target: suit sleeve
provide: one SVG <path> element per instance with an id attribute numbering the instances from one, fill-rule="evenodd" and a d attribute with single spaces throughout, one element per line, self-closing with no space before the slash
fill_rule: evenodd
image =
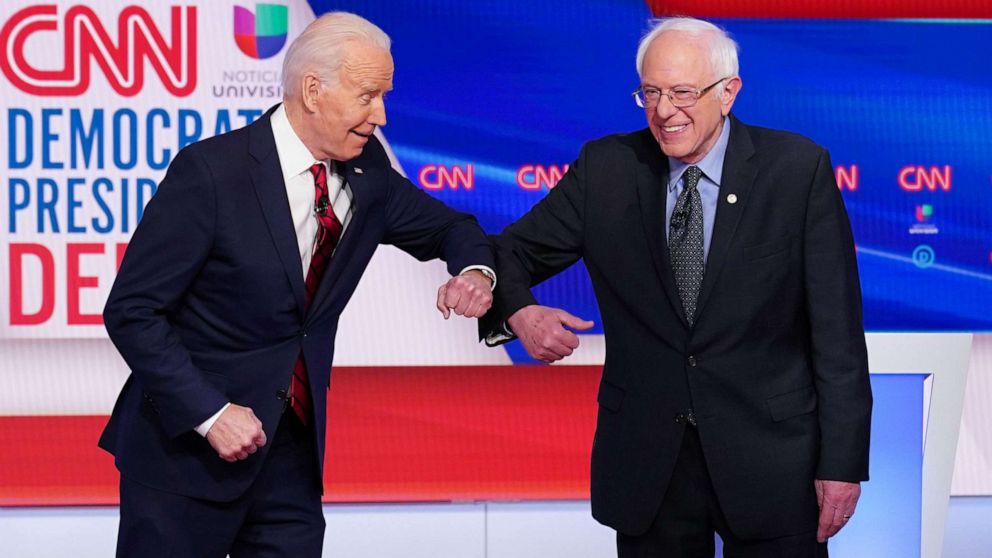
<path id="1" fill-rule="evenodd" d="M 495 289 L 494 306 L 480 322 L 480 336 L 485 339 L 495 335 L 502 341 L 511 340 L 500 336 L 503 322 L 522 307 L 538 303 L 529 289 L 568 268 L 582 257 L 585 211 L 585 180 L 587 169 L 588 148 L 584 148 L 578 159 L 553 189 L 527 213 L 494 238 L 497 270 L 500 277 Z"/>
<path id="2" fill-rule="evenodd" d="M 806 302 L 811 334 L 811 359 L 816 387 L 821 441 L 817 479 L 856 482 L 868 479 L 868 456 L 872 401 L 862 314 L 861 292 L 853 237 L 842 198 L 836 185 L 829 155 L 821 150 L 808 200 L 804 234 L 804 259 Z"/>
<path id="3" fill-rule="evenodd" d="M 394 170 L 389 169 L 389 186 L 385 208 L 387 228 L 383 243 L 394 245 L 421 261 L 439 258 L 446 262 L 449 273 L 455 276 L 468 266 L 485 266 L 495 270 L 495 265 L 491 243 L 473 216 L 456 211 L 416 187 Z"/>
<path id="4" fill-rule="evenodd" d="M 206 382 L 202 374 L 193 364 L 189 352 L 170 324 L 169 315 L 179 304 L 210 253 L 214 228 L 216 202 L 209 171 L 200 156 L 188 148 L 177 155 L 155 195 L 149 203 L 126 251 L 125 256 L 104 310 L 104 321 L 111 339 L 132 371 L 136 384 L 156 408 L 165 431 L 171 438 L 191 431 L 228 402 L 226 396 Z"/>

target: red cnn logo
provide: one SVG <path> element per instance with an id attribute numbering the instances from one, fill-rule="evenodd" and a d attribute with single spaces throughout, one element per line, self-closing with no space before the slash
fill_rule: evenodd
<path id="1" fill-rule="evenodd" d="M 452 190 L 457 190 L 460 186 L 466 190 L 472 190 L 474 186 L 474 166 L 471 164 L 467 164 L 464 169 L 456 165 L 449 167 L 441 165 L 430 164 L 423 167 L 420 171 L 418 177 L 420 184 L 425 188 L 429 190 L 442 190 L 446 187 Z"/>
<path id="2" fill-rule="evenodd" d="M 838 188 L 843 191 L 857 191 L 859 183 L 859 169 L 857 164 L 853 164 L 848 167 L 841 165 L 836 166 L 835 171 L 835 178 Z"/>
<path id="3" fill-rule="evenodd" d="M 23 9 L 9 18 L 0 31 L 0 68 L 15 87 L 29 94 L 47 96 L 79 96 L 89 88 L 91 66 L 95 60 L 115 91 L 123 96 L 134 96 L 144 87 L 144 70 L 146 58 L 170 94 L 181 97 L 191 94 L 196 87 L 196 7 L 171 7 L 170 44 L 166 42 L 151 16 L 140 6 L 127 6 L 118 15 L 117 44 L 112 41 L 98 17 L 89 7 L 77 5 L 67 10 L 60 24 L 56 5 L 38 5 Z M 62 70 L 43 70 L 32 66 L 24 56 L 25 42 L 35 33 L 60 31 L 65 35 L 61 38 L 64 53 Z M 51 41 L 56 45 L 58 40 L 45 37 L 44 41 Z"/>
<path id="4" fill-rule="evenodd" d="M 952 167 L 949 165 L 944 165 L 942 169 L 933 165 L 928 169 L 922 166 L 906 166 L 902 168 L 898 176 L 898 180 L 901 188 L 907 191 L 921 191 L 925 188 L 931 191 L 937 191 L 938 187 L 943 191 L 950 191 L 952 187 Z"/>
<path id="5" fill-rule="evenodd" d="M 550 190 L 554 188 L 568 170 L 569 166 L 548 165 L 548 166 L 527 164 L 520 167 L 517 172 L 516 179 L 519 187 L 526 190 L 539 190 L 544 187 Z"/>

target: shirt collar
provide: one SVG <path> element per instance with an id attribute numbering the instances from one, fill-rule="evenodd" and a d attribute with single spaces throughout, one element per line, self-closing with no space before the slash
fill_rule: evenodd
<path id="1" fill-rule="evenodd" d="M 285 105 L 280 104 L 270 117 L 271 125 L 284 181 L 288 180 L 308 171 L 313 164 L 317 162 L 312 154 L 296 133 L 288 119 L 285 109 Z"/>
<path id="2" fill-rule="evenodd" d="M 703 159 L 695 164 L 709 180 L 719 187 L 721 183 L 723 165 L 729 141 L 730 127 L 729 117 L 724 117 L 721 133 L 713 148 L 705 155 Z M 674 191 L 683 173 L 690 165 L 669 156 L 669 178 L 668 191 Z"/>

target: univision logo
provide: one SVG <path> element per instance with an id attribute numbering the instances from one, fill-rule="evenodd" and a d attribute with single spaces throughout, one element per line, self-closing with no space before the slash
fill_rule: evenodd
<path id="1" fill-rule="evenodd" d="M 234 35 L 236 44 L 243 53 L 255 59 L 264 59 L 272 57 L 280 51 L 286 42 L 288 27 L 288 7 L 284 5 L 261 3 L 256 5 L 256 13 L 252 13 L 250 9 L 234 5 Z"/>
<path id="2" fill-rule="evenodd" d="M 915 216 L 916 222 L 911 225 L 908 232 L 915 235 L 920 234 L 931 235 L 939 233 L 939 229 L 932 221 L 934 213 L 933 205 L 929 204 L 920 204 L 915 206 Z"/>

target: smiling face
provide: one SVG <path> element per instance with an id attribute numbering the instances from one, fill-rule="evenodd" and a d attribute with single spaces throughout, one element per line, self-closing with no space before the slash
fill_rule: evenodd
<path id="1" fill-rule="evenodd" d="M 323 82 L 315 72 L 309 72 L 303 76 L 303 104 L 306 110 L 305 129 L 299 136 L 317 159 L 351 160 L 360 155 L 375 128 L 386 124 L 384 99 L 386 93 L 392 89 L 393 62 L 389 51 L 366 42 L 355 41 L 345 44 L 343 62 L 338 71 L 337 79 Z"/>
<path id="2" fill-rule="evenodd" d="M 664 94 L 656 105 L 645 109 L 649 127 L 665 155 L 689 164 L 697 163 L 710 151 L 720 136 L 724 118 L 730 111 L 741 85 L 741 79 L 735 76 L 726 80 L 701 96 L 693 107 L 676 108 Z M 724 76 L 714 74 L 706 39 L 693 36 L 681 31 L 669 31 L 661 34 L 648 47 L 642 67 L 642 87 L 651 87 L 666 91 L 679 86 L 701 90 Z"/>

